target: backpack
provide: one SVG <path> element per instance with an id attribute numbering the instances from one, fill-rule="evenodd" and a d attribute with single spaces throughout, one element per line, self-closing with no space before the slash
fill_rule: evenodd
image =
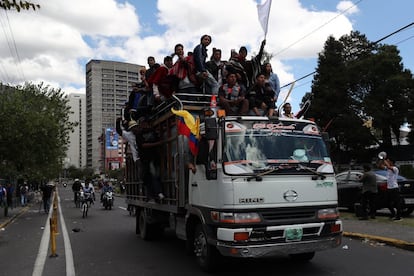
<path id="1" fill-rule="evenodd" d="M 27 191 L 26 185 L 25 187 L 24 185 L 20 187 L 20 193 L 23 195 L 25 195 Z"/>

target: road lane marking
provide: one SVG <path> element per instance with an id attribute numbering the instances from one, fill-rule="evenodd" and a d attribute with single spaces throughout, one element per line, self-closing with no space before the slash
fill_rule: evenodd
<path id="1" fill-rule="evenodd" d="M 58 195 L 58 207 L 60 218 L 60 220 L 62 231 L 64 243 L 65 252 L 66 266 L 66 275 L 68 276 L 72 276 L 76 275 L 75 270 L 72 250 L 70 240 L 66 226 L 61 208 L 60 202 L 60 198 Z"/>
<path id="2" fill-rule="evenodd" d="M 117 207 L 123 210 L 127 211 L 127 208 L 125 207 L 119 206 Z"/>
<path id="3" fill-rule="evenodd" d="M 50 237 L 50 220 L 52 213 L 53 204 L 51 204 L 49 211 L 48 218 L 47 218 L 40 244 L 33 271 L 32 276 L 42 276 L 43 271 L 46 259 L 46 256 L 48 252 Z"/>

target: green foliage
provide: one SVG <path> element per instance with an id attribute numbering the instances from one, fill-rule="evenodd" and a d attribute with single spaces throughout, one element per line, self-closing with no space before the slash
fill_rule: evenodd
<path id="1" fill-rule="evenodd" d="M 0 8 L 6 10 L 10 10 L 14 9 L 18 12 L 20 12 L 22 10 L 29 10 L 32 8 L 33 10 L 40 9 L 40 5 L 38 4 L 27 1 L 21 1 L 11 0 L 13 1 L 5 0 L 0 0 Z"/>
<path id="2" fill-rule="evenodd" d="M 24 176 L 29 179 L 39 179 L 56 177 L 62 169 L 62 161 L 66 154 L 67 148 L 69 141 L 69 132 L 73 131 L 74 123 L 69 122 L 70 107 L 67 104 L 67 98 L 60 89 L 51 88 L 42 84 L 36 85 L 27 83 L 23 86 L 13 87 L 5 86 L 0 84 L 0 127 L 3 131 L 0 134 L 0 174 L 18 177 Z"/>
<path id="3" fill-rule="evenodd" d="M 406 119 L 411 124 L 414 119 L 412 108 L 414 97 L 414 81 L 410 70 L 404 70 L 399 52 L 395 46 L 374 44 L 368 41 L 366 37 L 358 32 L 352 32 L 337 40 L 330 36 L 325 44 L 323 51 L 319 54 L 318 67 L 313 81 L 312 92 L 305 95 L 301 103 L 310 98 L 313 102 L 307 115 L 316 119 L 320 126 L 327 129 L 332 140 L 332 148 L 337 153 L 347 151 L 356 157 L 364 150 L 374 145 L 385 146 L 391 145 L 392 131 L 398 139 L 399 135 L 399 127 Z M 372 118 L 373 127 L 366 127 L 363 123 Z"/>

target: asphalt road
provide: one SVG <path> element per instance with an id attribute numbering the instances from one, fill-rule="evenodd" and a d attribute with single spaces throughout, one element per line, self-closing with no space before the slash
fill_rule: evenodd
<path id="1" fill-rule="evenodd" d="M 80 210 L 75 207 L 72 201 L 72 194 L 69 188 L 59 188 L 61 212 L 65 227 L 59 222 L 59 235 L 57 235 L 57 257 L 51 257 L 50 244 L 46 249 L 41 247 L 41 240 L 48 217 L 35 206 L 17 218 L 0 233 L 0 275 L 35 275 L 40 269 L 39 262 L 35 265 L 40 256 L 46 256 L 40 275 L 67 275 L 67 271 L 72 272 L 76 275 L 210 275 L 200 271 L 193 258 L 185 253 L 184 243 L 174 237 L 173 233 L 169 230 L 161 239 L 150 242 L 142 241 L 135 233 L 135 217 L 129 216 L 123 198 L 116 198 L 114 210 L 104 210 L 98 202 L 90 209 L 88 217 L 83 220 Z M 225 259 L 215 275 L 362 275 L 414 275 L 414 267 L 412 263 L 414 253 L 379 243 L 344 238 L 341 246 L 335 249 L 318 253 L 311 262 L 303 264 L 294 263 L 287 256 L 256 260 Z M 65 231 L 61 228 L 66 228 L 67 240 L 64 239 Z"/>

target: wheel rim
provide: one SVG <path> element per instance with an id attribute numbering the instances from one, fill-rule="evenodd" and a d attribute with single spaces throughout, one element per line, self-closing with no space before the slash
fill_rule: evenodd
<path id="1" fill-rule="evenodd" d="M 194 251 L 196 256 L 204 260 L 204 259 L 207 254 L 207 240 L 203 231 L 201 230 L 197 235 L 194 241 Z"/>

